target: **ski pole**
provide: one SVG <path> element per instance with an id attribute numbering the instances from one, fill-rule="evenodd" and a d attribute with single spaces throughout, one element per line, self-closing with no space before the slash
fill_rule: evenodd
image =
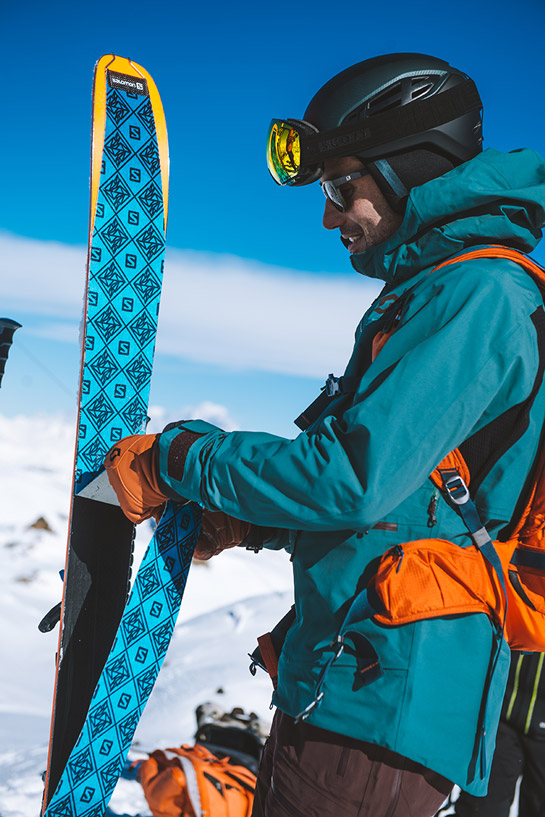
<path id="1" fill-rule="evenodd" d="M 7 360 L 10 346 L 12 345 L 14 332 L 22 326 L 17 321 L 7 318 L 0 318 L 0 387 L 1 385 L 5 369 L 5 365 Z"/>

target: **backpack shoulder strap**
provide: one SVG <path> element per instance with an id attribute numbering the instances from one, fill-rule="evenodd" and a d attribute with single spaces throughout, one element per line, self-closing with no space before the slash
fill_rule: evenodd
<path id="1" fill-rule="evenodd" d="M 502 245 L 488 245 L 490 246 L 468 251 L 450 258 L 435 267 L 430 273 L 434 272 L 448 265 L 460 262 L 461 261 L 479 258 L 501 258 L 512 261 L 520 265 L 545 287 L 545 270 L 536 262 L 523 252 L 506 247 Z"/>
<path id="2" fill-rule="evenodd" d="M 534 261 L 522 252 L 500 245 L 490 245 L 490 246 L 474 249 L 450 258 L 440 264 L 430 271 L 429 275 L 446 266 L 463 261 L 481 258 L 501 258 L 518 264 L 528 272 L 537 284 L 541 292 L 545 295 L 545 270 Z M 430 477 L 437 488 L 443 488 L 440 470 L 456 469 L 468 486 L 470 482 L 470 473 L 469 468 L 460 450 L 458 448 L 448 454 L 434 470 Z"/>

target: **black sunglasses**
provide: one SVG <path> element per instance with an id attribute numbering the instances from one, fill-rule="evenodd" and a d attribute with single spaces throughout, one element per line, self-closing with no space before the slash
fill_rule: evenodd
<path id="1" fill-rule="evenodd" d="M 340 187 L 351 181 L 369 174 L 369 171 L 365 170 L 354 172 L 349 174 L 332 180 L 320 181 L 320 185 L 325 195 L 331 202 L 336 209 L 341 212 L 345 212 L 346 208 L 346 204 L 341 192 Z"/>

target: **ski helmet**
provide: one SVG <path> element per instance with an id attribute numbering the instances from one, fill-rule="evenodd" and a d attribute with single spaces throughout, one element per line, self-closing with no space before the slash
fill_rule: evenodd
<path id="1" fill-rule="evenodd" d="M 355 155 L 362 161 L 391 205 L 397 210 L 402 210 L 410 189 L 441 175 L 473 157 L 482 150 L 482 104 L 474 82 L 464 73 L 435 57 L 412 53 L 398 53 L 371 58 L 346 69 L 332 78 L 312 98 L 302 120 L 273 120 L 269 131 L 268 148 L 268 165 L 274 180 L 281 184 L 302 185 L 316 181 L 321 175 L 324 161 L 329 158 Z"/>

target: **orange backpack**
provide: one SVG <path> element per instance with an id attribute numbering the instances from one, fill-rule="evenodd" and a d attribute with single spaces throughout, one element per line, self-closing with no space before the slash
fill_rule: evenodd
<path id="1" fill-rule="evenodd" d="M 252 810 L 256 778 L 254 774 L 245 767 L 231 764 L 228 758 L 219 759 L 203 746 L 197 744 L 193 746 L 184 745 L 178 748 L 154 751 L 148 758 L 138 764 L 137 774 L 152 814 L 157 817 L 249 817 Z"/>
<path id="2" fill-rule="evenodd" d="M 374 618 L 380 623 L 393 625 L 402 624 L 426 618 L 462 613 L 483 612 L 490 616 L 513 650 L 545 652 L 545 446 L 541 446 L 537 456 L 531 484 L 524 499 L 524 508 L 507 541 L 491 541 L 469 493 L 470 473 L 459 450 L 452 451 L 433 471 L 430 478 L 463 519 L 474 544 L 464 548 L 442 539 L 426 539 L 398 545 L 385 554 L 368 588 L 368 594 L 373 596 Z M 489 247 L 472 251 L 448 260 L 435 269 L 464 260 L 484 257 L 505 258 L 520 264 L 533 278 L 543 294 L 545 290 L 545 271 L 522 253 L 502 247 Z"/>
<path id="3" fill-rule="evenodd" d="M 494 625 L 495 637 L 485 692 L 485 698 L 504 638 L 512 649 L 531 652 L 545 652 L 545 446 L 542 439 L 532 470 L 532 477 L 517 505 L 524 508 L 511 530 L 508 540 L 492 542 L 467 489 L 471 482 L 469 470 L 460 451 L 456 448 L 435 468 L 430 477 L 445 499 L 461 516 L 474 543 L 464 548 L 447 540 L 430 538 L 396 545 L 382 556 L 375 574 L 365 589 L 355 596 L 333 643 L 334 652 L 323 668 L 318 680 L 314 699 L 297 719 L 305 719 L 319 704 L 323 696 L 325 676 L 329 668 L 342 654 L 347 639 L 352 641 L 357 659 L 357 675 L 361 685 L 369 684 L 383 673 L 379 657 L 369 641 L 353 627 L 355 623 L 370 618 L 385 626 L 396 626 L 420 620 L 451 615 L 482 612 L 489 616 Z M 451 258 L 430 272 L 461 261 L 478 258 L 504 258 L 519 264 L 529 273 L 545 296 L 545 270 L 522 253 L 503 247 L 491 246 Z M 378 332 L 373 343 L 373 360 L 398 326 L 394 324 L 387 332 Z"/>

